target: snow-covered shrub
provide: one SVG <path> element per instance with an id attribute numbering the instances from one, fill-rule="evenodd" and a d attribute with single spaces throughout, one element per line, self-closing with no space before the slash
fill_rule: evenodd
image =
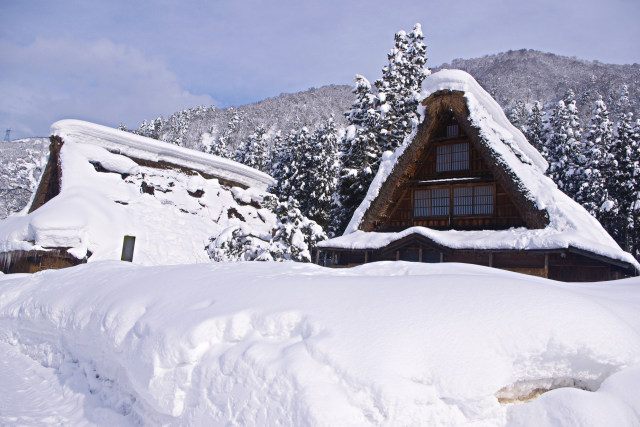
<path id="1" fill-rule="evenodd" d="M 318 242 L 327 238 L 326 234 L 318 224 L 301 214 L 297 203 L 293 198 L 286 202 L 280 202 L 274 195 L 268 194 L 262 199 L 262 206 L 276 216 L 276 224 L 270 236 L 259 236 L 252 233 L 250 227 L 246 224 L 235 225 L 228 228 L 215 238 L 211 239 L 207 249 L 210 257 L 217 262 L 253 261 L 288 261 L 311 262 L 311 252 Z"/>

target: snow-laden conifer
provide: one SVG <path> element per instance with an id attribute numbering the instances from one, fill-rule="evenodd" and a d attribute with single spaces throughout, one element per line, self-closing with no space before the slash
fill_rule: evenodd
<path id="1" fill-rule="evenodd" d="M 640 231 L 636 230 L 640 227 L 640 207 L 639 203 L 640 197 L 640 127 L 634 127 L 633 114 L 629 112 L 623 116 L 618 124 L 617 134 L 613 141 L 611 152 L 612 156 L 615 161 L 615 169 L 607 176 L 607 185 L 610 195 L 618 204 L 617 214 L 613 219 L 609 232 L 614 236 L 623 249 L 636 255 L 640 255 Z"/>
<path id="2" fill-rule="evenodd" d="M 267 133 L 263 125 L 259 125 L 255 130 L 237 149 L 234 155 L 234 160 L 261 171 L 267 171 L 270 153 L 269 152 L 269 147 L 266 138 Z"/>
<path id="3" fill-rule="evenodd" d="M 378 109 L 380 113 L 380 119 L 378 127 L 378 145 L 381 152 L 395 149 L 401 144 L 417 122 L 417 101 L 423 80 L 430 73 L 426 66 L 426 47 L 420 24 L 416 24 L 408 35 L 403 30 L 395 34 L 395 45 L 388 55 L 388 64 L 382 69 L 382 77 L 374 82 L 378 92 Z"/>
<path id="4" fill-rule="evenodd" d="M 230 149 L 229 144 L 233 135 L 237 130 L 244 117 L 243 113 L 233 107 L 229 107 L 232 114 L 230 119 L 225 129 L 215 142 L 212 143 L 209 150 L 209 153 L 215 155 L 226 158 L 231 158 L 233 154 Z"/>
<path id="5" fill-rule="evenodd" d="M 576 173 L 581 162 L 581 129 L 573 91 L 568 90 L 564 99 L 556 104 L 551 117 L 551 133 L 547 150 L 547 159 L 550 165 L 547 173 L 557 184 L 562 191 L 572 197 L 577 193 L 579 184 L 576 180 Z"/>
<path id="6" fill-rule="evenodd" d="M 533 105 L 525 123 L 525 135 L 529 142 L 542 154 L 547 158 L 547 143 L 548 135 L 547 122 L 545 118 L 545 113 L 542 104 L 537 100 Z"/>
<path id="7" fill-rule="evenodd" d="M 301 199 L 301 209 L 304 214 L 325 228 L 330 223 L 330 212 L 337 189 L 338 177 L 338 161 L 337 157 L 338 133 L 334 119 L 330 118 L 325 124 L 319 127 L 314 131 L 309 144 L 310 151 L 307 156 L 308 164 L 304 180 L 308 180 L 307 190 Z"/>
<path id="8" fill-rule="evenodd" d="M 508 116 L 509 119 L 512 124 L 521 131 L 524 132 L 526 131 L 526 124 L 528 120 L 529 116 L 529 112 L 524 102 L 520 100 L 517 100 L 514 106 L 510 110 Z"/>
<path id="9" fill-rule="evenodd" d="M 313 251 L 319 241 L 326 239 L 326 235 L 319 225 L 302 214 L 295 199 L 291 199 L 286 202 L 281 202 L 273 194 L 267 194 L 263 199 L 261 205 L 273 213 L 277 219 L 276 226 L 269 236 L 258 235 L 245 223 L 238 224 L 230 227 L 214 239 L 211 239 L 207 248 L 209 255 L 214 261 L 223 262 L 252 261 L 289 261 L 310 262 Z"/>
<path id="10" fill-rule="evenodd" d="M 613 124 L 609 119 L 609 114 L 605 102 L 600 98 L 595 103 L 595 107 L 581 157 L 582 161 L 577 175 L 578 181 L 578 188 L 574 199 L 582 204 L 589 212 L 601 221 L 606 229 L 612 229 L 611 221 L 617 214 L 618 204 L 616 200 L 612 199 L 608 191 L 607 178 L 616 170 L 616 161 L 613 157 L 612 151 L 613 139 Z"/>

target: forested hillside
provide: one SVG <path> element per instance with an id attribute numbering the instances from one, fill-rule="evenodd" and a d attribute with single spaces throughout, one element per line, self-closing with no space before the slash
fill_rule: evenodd
<path id="1" fill-rule="evenodd" d="M 530 105 L 537 101 L 548 107 L 561 99 L 567 90 L 571 89 L 576 95 L 577 106 L 581 120 L 588 120 L 593 110 L 593 104 L 600 94 L 607 105 L 615 106 L 623 85 L 627 85 L 632 111 L 637 113 L 640 108 L 640 64 L 626 65 L 604 64 L 597 61 L 589 61 L 530 50 L 523 49 L 472 59 L 455 59 L 449 64 L 444 64 L 434 69 L 459 69 L 469 72 L 487 90 L 488 90 L 505 109 L 511 109 L 518 100 Z"/>

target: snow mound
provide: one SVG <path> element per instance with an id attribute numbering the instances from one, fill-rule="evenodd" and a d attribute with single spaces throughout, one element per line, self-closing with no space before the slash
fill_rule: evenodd
<path id="1" fill-rule="evenodd" d="M 640 403 L 637 392 L 640 368 L 640 279 L 590 284 L 565 284 L 472 265 L 392 262 L 374 263 L 346 270 L 291 263 L 254 263 L 145 267 L 111 261 L 28 275 L 0 275 L 0 345 L 12 347 L 10 360 L 25 365 L 24 355 L 56 372 L 63 389 L 75 386 L 68 408 L 75 408 L 90 423 L 101 417 L 111 423 L 164 425 L 480 425 L 529 424 L 632 425 L 640 423 Z M 572 386 L 551 390 L 530 403 L 501 404 L 499 399 L 521 396 L 537 387 Z M 78 393 L 88 396 L 81 410 L 77 404 Z M 1 387 L 17 389 L 15 377 Z M 0 423 L 11 422 L 3 411 Z"/>

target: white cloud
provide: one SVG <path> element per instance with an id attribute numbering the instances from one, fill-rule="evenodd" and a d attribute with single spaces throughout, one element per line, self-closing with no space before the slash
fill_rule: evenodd
<path id="1" fill-rule="evenodd" d="M 149 57 L 139 50 L 104 39 L 88 41 L 37 38 L 33 43 L 24 46 L 0 40 L 0 49 L 3 53 L 2 66 L 0 72 L 0 126 L 11 127 L 15 136 L 47 135 L 49 126 L 53 121 L 63 118 L 78 118 L 114 126 L 121 122 L 135 127 L 144 119 L 170 113 L 185 107 L 214 103 L 210 95 L 194 95 L 184 88 L 177 76 L 162 60 Z"/>

